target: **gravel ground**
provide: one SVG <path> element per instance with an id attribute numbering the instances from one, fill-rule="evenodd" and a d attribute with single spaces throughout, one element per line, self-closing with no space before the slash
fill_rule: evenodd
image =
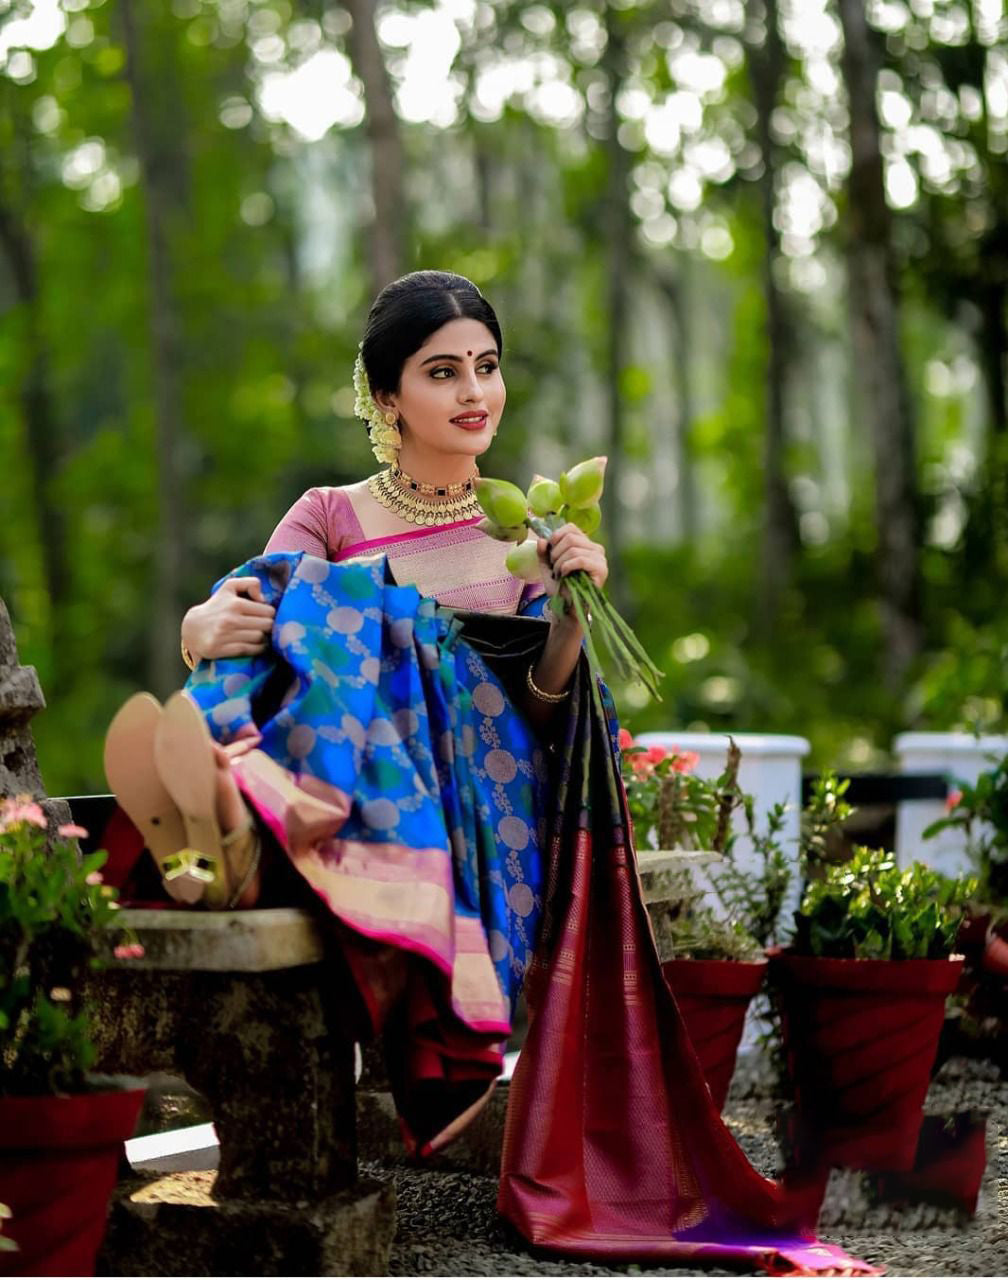
<path id="1" fill-rule="evenodd" d="M 976 1217 L 970 1220 L 951 1210 L 918 1207 L 902 1210 L 868 1204 L 854 1175 L 835 1174 L 827 1194 L 821 1235 L 854 1255 L 885 1269 L 890 1276 L 1008 1276 L 1008 1088 L 987 1065 L 955 1060 L 945 1066 L 929 1092 L 927 1110 L 944 1112 L 975 1107 L 988 1112 L 988 1168 Z M 393 1178 L 398 1196 L 398 1229 L 390 1260 L 391 1275 L 684 1275 L 684 1268 L 613 1267 L 534 1256 L 495 1211 L 497 1180 L 489 1175 L 362 1164 L 361 1174 L 380 1179 Z M 741 1071 L 726 1109 L 726 1121 L 754 1165 L 768 1175 L 775 1171 L 778 1156 L 773 1134 L 774 1105 L 752 1073 Z M 704 1275 L 738 1274 L 710 1269 Z"/>

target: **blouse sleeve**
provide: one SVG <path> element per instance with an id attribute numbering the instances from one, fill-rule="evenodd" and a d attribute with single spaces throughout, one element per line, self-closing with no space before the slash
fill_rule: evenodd
<path id="1" fill-rule="evenodd" d="M 314 488 L 307 491 L 289 510 L 276 527 L 265 548 L 265 553 L 302 551 L 323 559 L 331 559 L 341 546 L 353 540 L 354 527 L 357 523 L 346 495 L 336 488 Z"/>

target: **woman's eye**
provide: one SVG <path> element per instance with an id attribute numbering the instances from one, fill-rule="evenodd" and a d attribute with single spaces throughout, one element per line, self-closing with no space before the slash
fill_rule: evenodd
<path id="1" fill-rule="evenodd" d="M 431 377 L 441 379 L 438 375 L 445 374 L 455 375 L 454 367 L 446 366 L 436 368 L 431 371 Z M 497 363 L 492 361 L 487 361 L 477 367 L 479 372 L 486 373 L 493 373 L 498 367 Z"/>

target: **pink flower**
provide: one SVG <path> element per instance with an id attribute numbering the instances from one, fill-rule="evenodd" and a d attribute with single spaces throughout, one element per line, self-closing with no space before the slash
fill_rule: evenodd
<path id="1" fill-rule="evenodd" d="M 699 753 L 692 751 L 680 751 L 676 750 L 672 764 L 673 770 L 680 773 L 688 773 L 693 771 L 699 762 Z"/>
<path id="2" fill-rule="evenodd" d="M 652 746 L 647 749 L 645 758 L 650 764 L 655 765 L 661 762 L 667 757 L 669 753 L 664 747 L 658 746 Z"/>
<path id="3" fill-rule="evenodd" d="M 88 831 L 74 822 L 62 824 L 57 828 L 59 836 L 67 839 L 74 838 L 80 839 L 88 836 Z"/>
<path id="4" fill-rule="evenodd" d="M 114 956 L 118 959 L 125 959 L 142 958 L 145 954 L 145 949 L 142 944 L 137 943 L 119 944 L 114 949 Z"/>
<path id="5" fill-rule="evenodd" d="M 97 871 L 93 871 L 86 876 L 85 883 L 89 885 L 98 885 L 102 884 L 103 880 L 101 873 Z"/>
<path id="6" fill-rule="evenodd" d="M 622 751 L 634 745 L 634 740 L 632 734 L 626 729 L 621 727 L 618 732 L 618 744 Z"/>
<path id="7" fill-rule="evenodd" d="M 953 789 L 947 795 L 945 802 L 946 811 L 950 812 L 956 808 L 961 802 L 963 798 L 963 794 L 961 790 L 957 789 Z"/>
<path id="8" fill-rule="evenodd" d="M 634 773 L 638 778 L 650 776 L 654 771 L 654 763 L 648 759 L 647 753 L 641 753 L 630 756 L 630 766 Z"/>
<path id="9" fill-rule="evenodd" d="M 0 806 L 0 830 L 6 830 L 23 823 L 29 824 L 43 829 L 47 828 L 47 820 L 40 806 L 29 797 L 20 796 L 4 800 Z"/>

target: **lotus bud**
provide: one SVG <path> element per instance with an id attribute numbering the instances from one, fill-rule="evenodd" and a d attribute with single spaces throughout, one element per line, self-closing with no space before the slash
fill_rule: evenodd
<path id="1" fill-rule="evenodd" d="M 541 574 L 540 561 L 537 548 L 538 542 L 537 538 L 530 538 L 511 550 L 506 557 L 505 564 L 509 572 L 516 577 L 528 582 L 541 582 Z"/>
<path id="2" fill-rule="evenodd" d="M 559 509 L 563 500 L 559 485 L 553 480 L 537 475 L 528 489 L 527 496 L 528 506 L 535 516 L 543 517 L 556 513 Z"/>
<path id="3" fill-rule="evenodd" d="M 527 528 L 524 524 L 506 528 L 499 525 L 488 518 L 483 518 L 476 527 L 495 541 L 520 543 L 526 539 L 528 532 Z"/>
<path id="4" fill-rule="evenodd" d="M 527 516 L 527 506 L 525 494 L 514 484 L 500 480 L 480 477 L 476 480 L 475 487 L 480 506 L 491 521 L 503 528 L 510 528 L 524 523 Z"/>
<path id="5" fill-rule="evenodd" d="M 597 456 L 577 464 L 569 471 L 561 475 L 559 484 L 564 502 L 571 507 L 587 507 L 598 502 L 603 492 L 605 471 L 607 460 L 607 456 Z"/>
<path id="6" fill-rule="evenodd" d="M 601 510 L 596 502 L 590 506 L 580 507 L 568 507 L 564 509 L 564 518 L 575 525 L 590 537 L 598 528 L 601 522 Z"/>

